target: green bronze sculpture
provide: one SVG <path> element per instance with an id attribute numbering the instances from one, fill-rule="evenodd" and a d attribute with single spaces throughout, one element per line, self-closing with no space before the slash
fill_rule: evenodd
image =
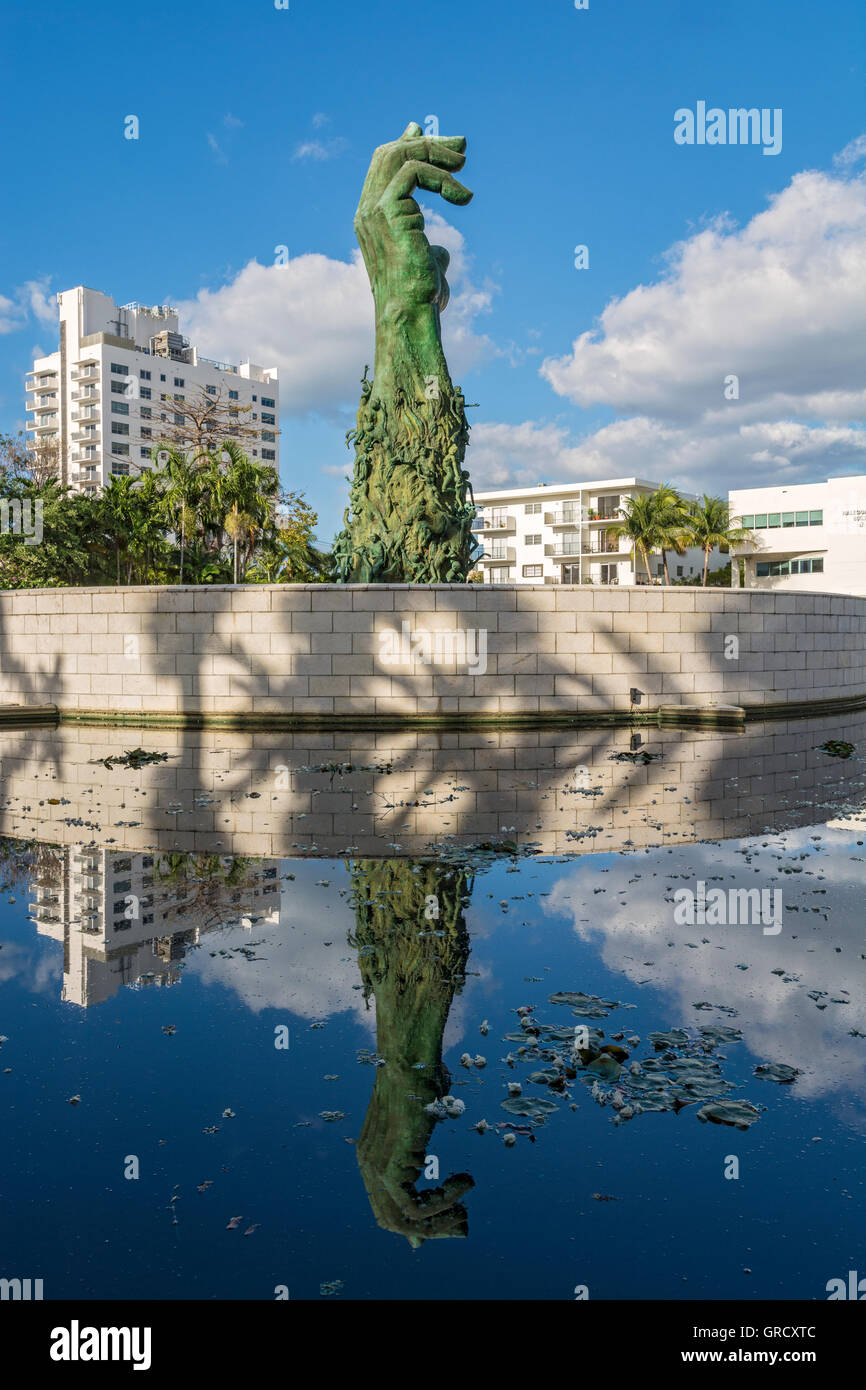
<path id="1" fill-rule="evenodd" d="M 365 370 L 356 427 L 346 438 L 355 448 L 355 469 L 343 530 L 335 541 L 334 554 L 341 583 L 465 583 L 476 544 L 471 529 L 475 508 L 464 459 L 469 433 L 463 393 L 452 385 L 441 342 L 440 316 L 449 299 L 447 250 L 428 243 L 421 211 L 412 194 L 417 188 L 441 194 L 450 204 L 466 205 L 473 195 L 452 176 L 465 165 L 465 138 L 428 136 L 413 122 L 400 139 L 375 150 L 354 222 L 374 296 L 376 333 L 374 379 L 369 381 Z"/>

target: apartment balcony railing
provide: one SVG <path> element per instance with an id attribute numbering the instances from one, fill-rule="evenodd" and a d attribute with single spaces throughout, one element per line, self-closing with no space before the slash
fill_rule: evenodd
<path id="1" fill-rule="evenodd" d="M 510 547 L 495 546 L 485 551 L 481 559 L 481 563 L 516 564 L 516 552 L 514 547 Z"/>
<path id="2" fill-rule="evenodd" d="M 97 387 L 90 386 L 78 391 L 73 391 L 70 393 L 72 402 L 81 401 L 87 401 L 98 402 L 100 398 L 100 393 Z"/>
<path id="3" fill-rule="evenodd" d="M 516 521 L 514 517 L 503 513 L 488 513 L 477 516 L 472 528 L 479 531 L 500 531 L 513 532 L 516 528 Z"/>
<path id="4" fill-rule="evenodd" d="M 100 442 L 100 433 L 97 429 L 90 432 L 81 431 L 77 433 L 73 433 L 71 437 L 73 443 L 96 444 Z"/>
<path id="5" fill-rule="evenodd" d="M 25 389 L 28 391 L 42 389 L 53 386 L 58 384 L 57 372 L 53 372 L 25 378 Z"/>
<path id="6" fill-rule="evenodd" d="M 545 556 L 555 558 L 576 558 L 583 554 L 588 553 L 588 548 L 582 545 L 579 537 L 555 543 L 545 544 L 544 549 Z"/>
<path id="7" fill-rule="evenodd" d="M 584 524 L 588 519 L 588 509 L 574 506 L 553 509 L 544 513 L 544 523 L 554 527 L 565 526 L 578 526 Z"/>
<path id="8" fill-rule="evenodd" d="M 99 375 L 98 367 L 91 365 L 86 366 L 73 366 L 71 370 L 71 375 L 73 380 L 84 381 L 97 378 Z"/>

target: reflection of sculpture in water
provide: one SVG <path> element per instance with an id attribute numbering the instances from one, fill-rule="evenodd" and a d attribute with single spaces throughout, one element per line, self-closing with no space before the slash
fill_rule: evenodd
<path id="1" fill-rule="evenodd" d="M 451 1175 L 441 1186 L 419 1192 L 415 1186 L 421 1174 L 435 1122 L 424 1107 L 448 1093 L 450 1078 L 441 1058 L 443 1034 L 454 995 L 463 987 L 469 944 L 463 915 L 472 893 L 466 872 L 436 861 L 358 861 L 352 871 L 356 928 L 351 944 L 357 948 L 366 997 L 375 996 L 378 1054 L 386 1063 L 379 1066 L 365 1122 L 357 1147 L 359 1165 L 375 1218 L 381 1227 L 405 1235 L 415 1249 L 429 1238 L 467 1235 L 468 1217 L 460 1198 L 475 1184 L 467 1173 Z M 424 917 L 435 902 L 439 916 Z"/>

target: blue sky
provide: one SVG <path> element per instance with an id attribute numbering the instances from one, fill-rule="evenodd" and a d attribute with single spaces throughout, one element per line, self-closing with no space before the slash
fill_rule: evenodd
<path id="1" fill-rule="evenodd" d="M 96 1 L 39 15 L 23 3 L 6 4 L 0 26 L 6 205 L 0 236 L 0 431 L 23 425 L 23 378 L 34 353 L 56 346 L 52 294 L 83 282 L 125 301 L 177 303 L 207 355 L 281 366 L 283 482 L 302 489 L 321 513 L 320 537 L 329 540 L 347 500 L 345 443 L 365 361 L 372 361 L 372 308 L 351 221 L 371 152 L 415 119 L 469 139 L 464 180 L 476 195 L 469 208 L 433 207 L 428 231 L 452 250 L 452 299 L 444 323 L 449 362 L 475 409 L 469 465 L 476 487 L 630 474 L 667 478 L 693 490 L 866 472 L 862 436 L 864 296 L 864 10 L 855 0 L 816 7 L 801 0 L 736 0 L 724 6 L 596 0 L 579 12 L 570 0 L 442 0 L 434 8 L 374 0 L 291 0 L 287 12 L 264 0 L 109 5 Z M 757 146 L 677 146 L 673 112 L 700 102 L 719 107 L 782 108 L 783 150 L 773 157 Z M 729 372 L 741 380 L 738 401 L 724 401 L 722 382 Z M 124 118 L 139 116 L 140 139 L 124 140 Z M 589 269 L 573 266 L 578 243 L 589 247 Z M 289 247 L 289 266 L 273 265 L 280 245 Z"/>

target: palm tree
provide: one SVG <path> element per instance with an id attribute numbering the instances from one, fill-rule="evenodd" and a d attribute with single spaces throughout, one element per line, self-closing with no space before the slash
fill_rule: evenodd
<path id="1" fill-rule="evenodd" d="M 689 506 L 676 489 L 663 481 L 651 496 L 651 502 L 656 521 L 658 536 L 657 548 L 661 551 L 666 586 L 671 584 L 667 555 L 667 550 L 672 549 L 679 555 L 683 555 L 689 540 Z"/>
<path id="2" fill-rule="evenodd" d="M 240 569 L 246 569 L 260 540 L 273 530 L 279 481 L 273 468 L 249 457 L 235 440 L 225 440 L 210 479 L 213 509 L 220 530 L 227 533 L 232 543 L 234 582 L 238 582 Z"/>
<path id="3" fill-rule="evenodd" d="M 639 494 L 627 498 L 621 508 L 625 519 L 608 527 L 609 534 L 617 539 L 622 536 L 626 537 L 631 544 L 633 552 L 640 553 L 649 577 L 650 573 L 649 554 L 660 547 L 660 534 L 653 494 Z"/>
<path id="4" fill-rule="evenodd" d="M 166 451 L 168 455 L 162 466 L 162 476 L 164 481 L 163 500 L 164 509 L 172 519 L 177 529 L 179 523 L 180 555 L 178 583 L 183 584 L 187 528 L 196 526 L 197 515 L 193 503 L 198 501 L 200 493 L 199 467 L 195 461 L 191 463 L 181 449 L 173 446 Z M 155 462 L 163 447 L 158 445 L 151 453 Z"/>
<path id="5" fill-rule="evenodd" d="M 690 543 L 701 548 L 704 554 L 702 586 L 707 584 L 709 560 L 711 550 L 717 546 L 726 554 L 732 543 L 752 539 L 752 531 L 739 525 L 738 519 L 732 519 L 727 501 L 704 494 L 702 502 L 693 504 L 690 509 L 688 529 Z"/>
<path id="6" fill-rule="evenodd" d="M 128 475 L 111 475 L 101 494 L 99 505 L 103 525 L 110 543 L 114 548 L 116 560 L 116 584 L 121 585 L 121 555 L 124 550 L 128 550 L 128 542 L 133 530 L 135 510 L 135 500 L 133 495 L 134 479 Z"/>

